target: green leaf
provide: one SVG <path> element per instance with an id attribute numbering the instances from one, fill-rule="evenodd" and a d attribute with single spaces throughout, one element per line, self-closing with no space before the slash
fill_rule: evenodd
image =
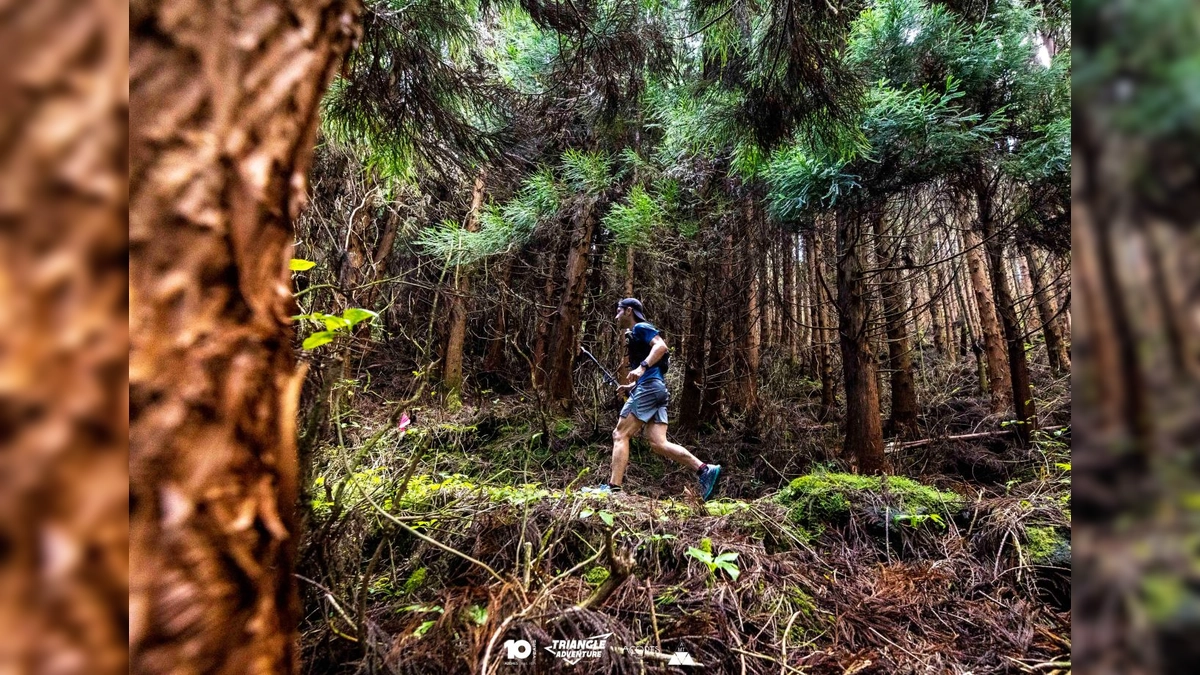
<path id="1" fill-rule="evenodd" d="M 333 315 L 323 315 L 322 320 L 327 331 L 336 331 L 350 326 L 349 322 L 341 317 Z"/>
<path id="2" fill-rule="evenodd" d="M 605 524 L 611 527 L 614 521 L 613 514 L 606 511 L 600 511 L 598 515 Z"/>
<path id="3" fill-rule="evenodd" d="M 590 509 L 583 509 L 580 514 L 580 519 L 585 519 L 591 516 L 595 512 Z"/>
<path id="4" fill-rule="evenodd" d="M 727 562 L 719 563 L 716 566 L 727 572 L 730 576 L 732 580 L 736 581 L 740 575 L 740 571 L 737 566 Z"/>
<path id="5" fill-rule="evenodd" d="M 706 564 L 712 563 L 713 561 L 711 554 L 695 547 L 689 547 L 685 554 L 690 556 Z"/>
<path id="6" fill-rule="evenodd" d="M 420 638 L 424 636 L 433 626 L 437 622 L 432 620 L 424 622 L 414 631 L 413 636 L 416 638 Z"/>
<path id="7" fill-rule="evenodd" d="M 290 271 L 305 271 L 317 266 L 315 262 L 303 259 L 294 258 L 290 260 L 289 267 Z"/>
<path id="8" fill-rule="evenodd" d="M 379 315 L 375 312 L 361 308 L 348 308 L 343 313 L 342 317 L 351 327 L 365 320 L 370 320 L 375 318 Z"/>
<path id="9" fill-rule="evenodd" d="M 488 612 L 486 608 L 476 605 L 471 605 L 467 611 L 468 617 L 478 625 L 482 625 L 487 622 Z"/>
<path id="10" fill-rule="evenodd" d="M 418 605 L 409 605 L 401 608 L 396 612 L 404 612 L 406 611 L 424 613 L 434 612 L 439 613 L 444 613 L 444 609 L 440 606 L 421 605 L 417 604 Z"/>
<path id="11" fill-rule="evenodd" d="M 730 562 L 735 561 L 738 557 L 738 552 L 727 552 L 719 555 L 713 561 L 717 563 Z"/>
<path id="12" fill-rule="evenodd" d="M 303 349 L 308 350 L 314 349 L 330 342 L 336 337 L 336 333 L 331 331 L 321 331 L 312 334 L 305 339 L 302 345 Z"/>

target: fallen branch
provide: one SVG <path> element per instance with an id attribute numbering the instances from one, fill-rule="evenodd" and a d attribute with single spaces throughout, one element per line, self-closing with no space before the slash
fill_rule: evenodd
<path id="1" fill-rule="evenodd" d="M 885 453 L 890 453 L 905 449 L 924 446 L 935 442 L 944 441 L 970 440 L 974 439 L 1005 436 L 1014 433 L 1016 429 L 1003 429 L 995 431 L 981 432 L 949 436 L 934 437 L 913 441 L 897 443 L 889 443 L 885 449 Z M 1054 431 L 1067 427 L 1061 425 L 1040 429 L 1040 431 Z"/>
<path id="2" fill-rule="evenodd" d="M 611 529 L 606 534 L 605 549 L 608 560 L 609 575 L 593 593 L 590 597 L 577 605 L 577 609 L 593 609 L 603 604 L 626 580 L 631 575 L 634 568 L 634 560 L 631 554 L 617 552 L 613 543 Z"/>

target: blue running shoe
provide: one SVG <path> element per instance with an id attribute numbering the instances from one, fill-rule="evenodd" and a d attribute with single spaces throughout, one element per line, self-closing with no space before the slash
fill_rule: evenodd
<path id="1" fill-rule="evenodd" d="M 602 483 L 594 487 L 586 487 L 581 490 L 581 493 L 587 494 L 608 496 L 622 491 L 621 486 L 614 486 L 606 483 Z"/>
<path id="2" fill-rule="evenodd" d="M 721 465 L 706 465 L 698 477 L 702 499 L 706 501 L 710 498 L 714 490 L 721 471 Z"/>

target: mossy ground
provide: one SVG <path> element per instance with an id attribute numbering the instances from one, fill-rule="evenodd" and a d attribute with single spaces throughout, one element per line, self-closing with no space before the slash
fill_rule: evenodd
<path id="1" fill-rule="evenodd" d="M 863 510 L 882 511 L 896 522 L 914 522 L 928 516 L 943 524 L 951 514 L 961 508 L 965 500 L 954 492 L 944 491 L 909 478 L 898 476 L 869 476 L 826 471 L 818 471 L 794 479 L 775 497 L 776 501 L 787 508 L 788 519 L 802 529 L 807 538 L 818 536 L 830 525 L 845 524 L 855 509 Z"/>
<path id="2" fill-rule="evenodd" d="M 1035 601 L 1000 608 L 989 597 L 1037 597 L 1031 583 L 1004 572 L 1025 562 L 1053 564 L 1064 543 L 1069 556 L 1068 500 L 1032 489 L 982 501 L 911 478 L 854 475 L 820 468 L 742 499 L 730 494 L 703 504 L 689 488 L 694 478 L 647 454 L 641 479 L 615 498 L 582 492 L 597 481 L 581 469 L 606 457 L 602 440 L 574 446 L 585 430 L 550 421 L 550 443 L 527 425 L 456 421 L 399 440 L 356 463 L 352 473 L 335 453 L 309 484 L 314 524 L 324 532 L 320 549 L 307 549 L 301 571 L 331 589 L 340 611 L 318 589 L 306 588 L 305 659 L 318 672 L 340 673 L 363 658 L 362 646 L 352 642 L 367 561 L 381 545 L 363 605 L 370 630 L 380 669 L 414 667 L 452 673 L 479 672 L 483 648 L 498 630 L 499 640 L 573 638 L 610 632 L 622 645 L 687 649 L 712 672 L 779 672 L 779 664 L 713 647 L 740 643 L 742 651 L 776 656 L 786 644 L 791 664 L 819 674 L 840 672 L 869 656 L 879 672 L 990 671 L 998 654 L 1060 658 L 1054 642 L 1014 643 L 1003 626 L 1033 623 L 1054 634 L 1067 631 L 1066 620 Z M 612 574 L 603 552 L 607 535 L 635 560 L 634 574 L 597 612 L 573 610 Z M 737 578 L 725 571 L 715 573 L 687 550 L 693 547 L 709 554 L 736 553 Z M 941 516 L 941 526 L 885 530 L 875 525 L 883 517 Z M 427 544 L 379 513 L 381 509 L 461 555 Z M 973 531 L 950 524 L 953 513 L 974 510 L 981 514 Z M 938 618 L 949 612 L 970 620 L 947 632 Z M 646 479 L 655 471 L 678 480 L 678 491 Z M 424 455 L 402 490 L 412 454 L 423 443 Z M 604 672 L 631 672 L 628 665 L 601 665 Z M 503 584 L 465 556 L 485 564 L 504 579 Z M 897 545 L 897 530 L 903 529 L 903 555 Z"/>
<path id="3" fill-rule="evenodd" d="M 1071 557 L 1071 543 L 1068 537 L 1056 527 L 1029 526 L 1024 529 L 1026 553 L 1032 563 L 1040 565 L 1056 565 L 1069 564 Z"/>

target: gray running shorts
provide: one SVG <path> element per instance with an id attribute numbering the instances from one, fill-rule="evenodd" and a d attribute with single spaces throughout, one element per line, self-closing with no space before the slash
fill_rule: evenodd
<path id="1" fill-rule="evenodd" d="M 620 415 L 622 418 L 632 413 L 638 419 L 644 423 L 655 423 L 668 424 L 668 414 L 667 410 L 670 396 L 665 384 L 662 380 L 656 378 L 640 382 L 634 389 L 622 408 Z"/>

